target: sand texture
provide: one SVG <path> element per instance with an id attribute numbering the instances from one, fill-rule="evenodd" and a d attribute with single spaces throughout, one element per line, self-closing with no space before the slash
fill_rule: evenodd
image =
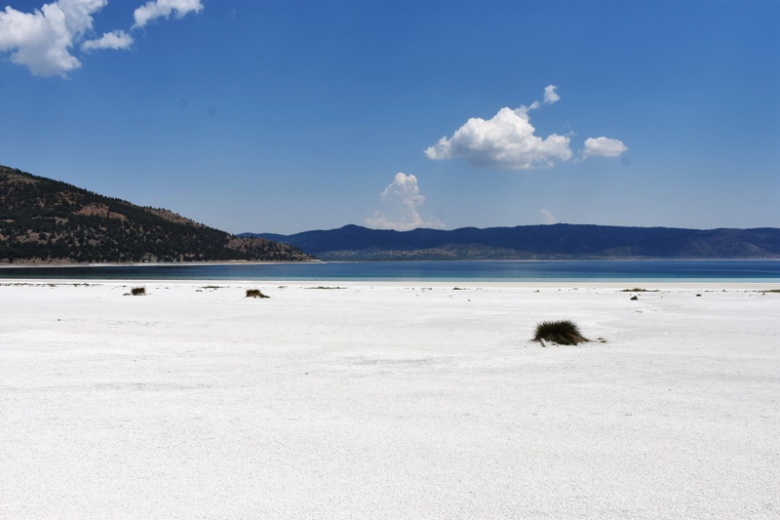
<path id="1" fill-rule="evenodd" d="M 0 282 L 0 519 L 775 519 L 780 518 L 780 294 L 759 292 L 776 286 L 659 286 L 631 301 L 633 284 L 592 286 L 426 283 L 73 282 Z M 537 321 L 572 319 L 592 342 L 578 346 L 547 346 L 531 341 Z M 146 296 L 130 296 L 130 288 L 143 285 Z M 271 298 L 244 297 L 254 287 Z"/>

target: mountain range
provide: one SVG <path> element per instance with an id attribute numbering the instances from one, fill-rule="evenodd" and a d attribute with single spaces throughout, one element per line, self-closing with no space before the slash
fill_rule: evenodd
<path id="1" fill-rule="evenodd" d="M 66 183 L 34 175 L 0 165 L 0 263 L 40 263 L 44 264 L 75 263 L 203 262 L 226 261 L 306 261 L 314 258 L 294 247 L 262 238 L 238 237 L 198 223 L 165 209 L 141 207 L 119 199 L 102 196 Z"/>
<path id="2" fill-rule="evenodd" d="M 380 230 L 351 225 L 337 229 L 308 231 L 290 235 L 267 233 L 245 233 L 234 235 L 209 227 L 167 210 L 138 206 L 124 200 L 103 196 L 68 184 L 0 165 L 0 263 L 102 263 L 256 261 L 310 261 L 316 258 L 333 261 L 397 260 L 655 259 L 780 258 L 780 228 L 702 230 L 674 228 L 650 228 L 565 224 L 444 230 L 422 228 L 409 231 Z"/>
<path id="3" fill-rule="evenodd" d="M 323 260 L 339 261 L 360 260 L 447 260 L 466 259 L 479 260 L 522 259 L 718 259 L 780 258 L 780 229 L 775 228 L 702 230 L 658 227 L 653 228 L 560 224 L 546 225 L 484 228 L 464 228 L 451 230 L 418 229 L 407 231 L 379 230 L 350 225 L 338 229 L 310 231 L 289 235 L 266 233 L 241 233 L 242 237 L 260 237 L 292 245 Z"/>

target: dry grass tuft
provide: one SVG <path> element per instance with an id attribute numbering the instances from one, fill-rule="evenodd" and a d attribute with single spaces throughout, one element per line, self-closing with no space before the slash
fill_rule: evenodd
<path id="1" fill-rule="evenodd" d="M 582 335 L 577 325 L 569 320 L 562 320 L 560 321 L 547 321 L 537 324 L 534 340 L 541 342 L 543 346 L 545 341 L 562 345 L 575 345 L 590 341 Z"/>
<path id="2" fill-rule="evenodd" d="M 146 295 L 146 292 L 145 287 L 135 287 L 131 289 L 131 295 L 136 296 L 141 296 Z"/>
<path id="3" fill-rule="evenodd" d="M 246 297 L 259 298 L 270 298 L 270 297 L 264 294 L 258 289 L 248 289 L 246 292 Z"/>

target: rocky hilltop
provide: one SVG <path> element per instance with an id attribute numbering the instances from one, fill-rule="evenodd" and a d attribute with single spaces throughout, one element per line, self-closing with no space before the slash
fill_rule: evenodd
<path id="1" fill-rule="evenodd" d="M 73 263 L 209 262 L 224 261 L 306 261 L 314 258 L 295 247 L 263 238 L 238 237 L 193 221 L 168 210 L 138 206 L 126 201 L 99 195 L 63 182 L 37 176 L 0 165 L 0 263 L 29 263 L 50 264 Z"/>

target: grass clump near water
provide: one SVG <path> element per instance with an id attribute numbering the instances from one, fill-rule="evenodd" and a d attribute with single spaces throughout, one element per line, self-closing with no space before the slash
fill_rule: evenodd
<path id="1" fill-rule="evenodd" d="M 146 292 L 145 287 L 135 287 L 131 289 L 131 295 L 136 296 L 141 296 L 146 295 Z"/>
<path id="2" fill-rule="evenodd" d="M 539 341 L 543 346 L 545 341 L 562 345 L 575 345 L 590 341 L 582 335 L 577 325 L 569 320 L 561 320 L 559 321 L 545 321 L 537 324 L 534 340 Z"/>
<path id="3" fill-rule="evenodd" d="M 645 292 L 643 293 L 650 292 L 660 292 L 657 290 L 650 290 L 643 288 L 635 287 L 637 288 L 629 289 L 625 289 L 621 291 L 624 292 Z"/>
<path id="4" fill-rule="evenodd" d="M 248 289 L 246 292 L 246 297 L 259 298 L 270 298 L 270 297 L 264 294 L 258 289 Z"/>

